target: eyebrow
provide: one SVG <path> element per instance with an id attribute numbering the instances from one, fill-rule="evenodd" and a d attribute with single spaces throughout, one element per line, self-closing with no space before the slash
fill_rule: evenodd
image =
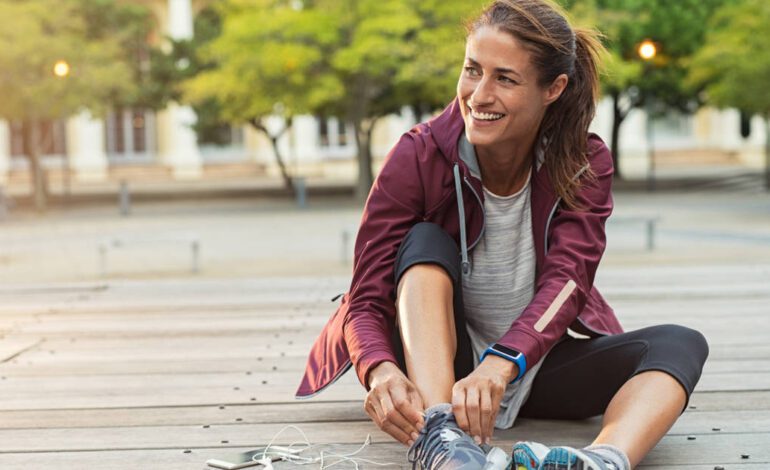
<path id="1" fill-rule="evenodd" d="M 497 73 L 506 74 L 512 74 L 517 76 L 521 78 L 523 78 L 521 74 L 514 70 L 509 68 L 498 67 L 493 70 Z M 466 59 L 473 65 L 476 66 L 482 65 L 470 57 Z"/>

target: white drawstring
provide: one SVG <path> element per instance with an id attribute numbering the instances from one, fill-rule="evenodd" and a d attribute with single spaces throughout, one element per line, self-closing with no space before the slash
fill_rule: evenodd
<path id="1" fill-rule="evenodd" d="M 400 465 L 396 463 L 382 463 L 360 458 L 352 457 L 364 450 L 367 446 L 371 444 L 371 436 L 367 435 L 366 439 L 360 448 L 353 452 L 346 454 L 339 454 L 332 452 L 321 450 L 317 456 L 304 456 L 299 454 L 312 448 L 320 446 L 322 444 L 311 444 L 304 432 L 299 427 L 292 425 L 287 425 L 277 433 L 273 437 L 260 455 L 259 453 L 254 456 L 253 460 L 263 465 L 265 470 L 273 470 L 272 461 L 271 457 L 279 457 L 282 461 L 286 461 L 300 465 L 304 465 L 316 463 L 320 463 L 319 470 L 324 470 L 343 462 L 352 462 L 357 470 L 359 469 L 359 462 L 379 466 Z M 292 429 L 298 432 L 302 436 L 303 441 L 294 442 L 287 447 L 273 446 L 273 444 L 280 435 L 288 429 Z M 324 461 L 330 457 L 340 459 L 328 464 Z M 304 447 L 294 448 L 298 444 L 304 444 Z"/>

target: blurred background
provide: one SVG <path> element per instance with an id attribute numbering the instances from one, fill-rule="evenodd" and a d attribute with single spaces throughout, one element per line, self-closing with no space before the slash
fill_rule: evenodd
<path id="1" fill-rule="evenodd" d="M 459 0 L 0 0 L 0 279 L 7 281 L 86 280 L 109 277 L 245 276 L 349 273 L 352 243 L 364 199 L 384 157 L 401 133 L 439 111 L 452 99 L 464 52 L 464 23 L 488 2 Z M 770 259 L 770 97 L 765 88 L 770 79 L 770 3 L 761 0 L 561 0 L 575 24 L 602 30 L 608 51 L 602 81 L 602 97 L 592 129 L 611 146 L 616 162 L 616 215 L 609 224 L 608 263 L 753 262 Z"/>

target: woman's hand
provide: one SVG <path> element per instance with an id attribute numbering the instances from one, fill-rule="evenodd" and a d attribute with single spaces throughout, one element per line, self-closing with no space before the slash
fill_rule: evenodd
<path id="1" fill-rule="evenodd" d="M 489 444 L 494 431 L 495 419 L 507 385 L 518 373 L 518 368 L 515 363 L 499 357 L 490 355 L 469 375 L 455 384 L 452 393 L 452 407 L 458 426 L 474 438 L 478 444 L 484 443 Z"/>
<path id="2" fill-rule="evenodd" d="M 364 409 L 378 427 L 400 442 L 406 445 L 412 445 L 424 423 L 422 413 L 424 409 L 422 398 L 415 386 L 393 362 L 382 362 L 369 372 L 369 383 L 370 389 L 364 402 Z"/>

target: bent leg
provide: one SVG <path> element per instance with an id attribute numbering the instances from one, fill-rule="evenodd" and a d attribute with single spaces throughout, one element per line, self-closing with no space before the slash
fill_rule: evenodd
<path id="1" fill-rule="evenodd" d="M 580 419 L 604 413 L 603 428 L 593 444 L 608 444 L 625 452 L 633 466 L 637 465 L 671 427 L 684 408 L 700 376 L 708 351 L 705 338 L 696 331 L 676 325 L 661 325 L 618 335 L 586 340 L 567 339 L 552 348 L 534 382 L 530 398 L 522 409 L 521 416 L 557 419 Z"/>
<path id="2" fill-rule="evenodd" d="M 473 360 L 464 320 L 460 284 L 459 253 L 454 240 L 436 224 L 422 223 L 413 227 L 402 244 L 397 257 L 396 266 L 398 327 L 394 333 L 394 349 L 401 367 L 420 392 L 427 407 L 440 403 L 451 403 L 451 390 L 456 380 L 470 373 L 473 367 Z"/>

